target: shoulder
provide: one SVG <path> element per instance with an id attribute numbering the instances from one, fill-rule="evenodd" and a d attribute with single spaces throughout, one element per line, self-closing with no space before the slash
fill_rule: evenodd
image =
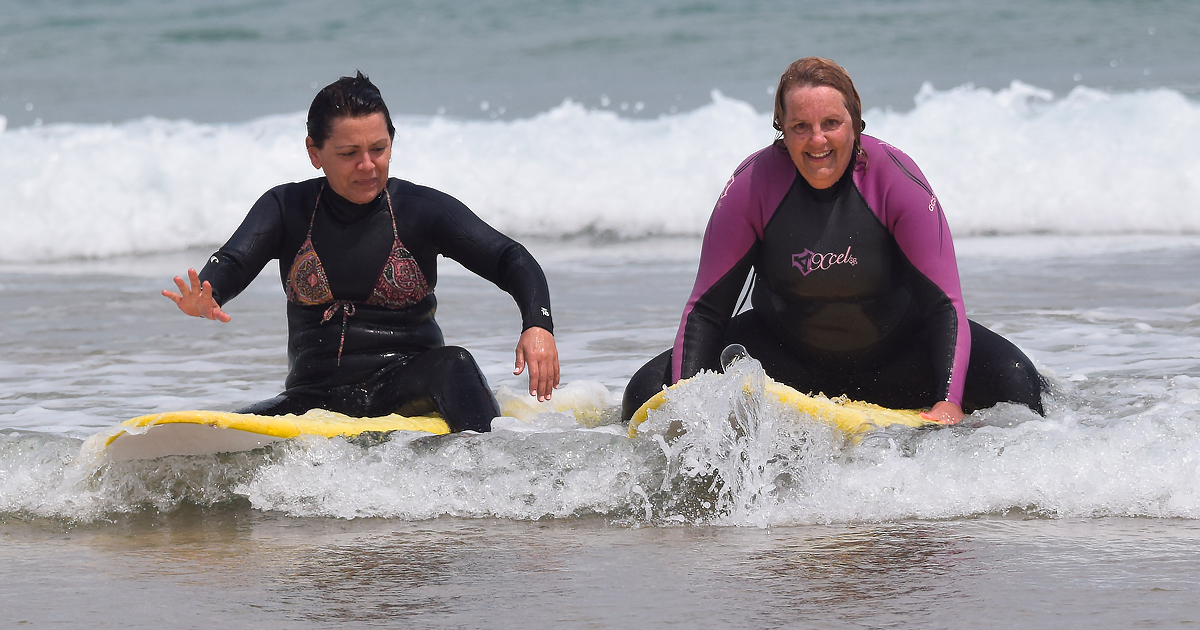
<path id="1" fill-rule="evenodd" d="M 876 138 L 863 134 L 861 138 L 861 147 L 867 159 L 860 157 L 855 166 L 854 178 L 856 182 L 868 181 L 891 184 L 904 184 L 915 185 L 928 191 L 929 186 L 915 161 L 900 149 Z"/>
<path id="2" fill-rule="evenodd" d="M 396 178 L 388 178 L 387 189 L 392 198 L 394 203 L 407 206 L 423 207 L 433 211 L 452 212 L 469 211 L 463 203 L 456 198 L 437 189 Z"/>
<path id="3" fill-rule="evenodd" d="M 748 211 L 752 209 L 762 212 L 771 212 L 783 198 L 794 182 L 797 175 L 795 166 L 786 152 L 772 144 L 747 157 L 738 167 L 728 181 L 718 201 L 715 211 Z"/>
<path id="4" fill-rule="evenodd" d="M 785 186 L 790 187 L 794 181 L 796 174 L 795 166 L 786 151 L 773 144 L 750 155 L 738 166 L 730 180 L 741 185 L 759 188 L 769 188 L 773 186 Z"/>
<path id="5" fill-rule="evenodd" d="M 881 217 L 910 208 L 933 210 L 938 203 L 931 187 L 915 162 L 903 151 L 874 137 L 862 135 L 861 146 L 866 158 L 861 155 L 855 165 L 854 182 L 867 204 Z"/>
<path id="6" fill-rule="evenodd" d="M 319 177 L 299 182 L 291 182 L 278 185 L 265 192 L 260 198 L 259 203 L 267 202 L 275 204 L 285 211 L 310 209 L 315 205 L 316 199 L 325 181 L 323 177 Z"/>

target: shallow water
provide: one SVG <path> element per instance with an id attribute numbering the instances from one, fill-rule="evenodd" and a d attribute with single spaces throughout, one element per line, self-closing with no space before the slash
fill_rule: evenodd
<path id="1" fill-rule="evenodd" d="M 1012 406 L 980 412 L 959 429 L 895 434 L 891 440 L 851 449 L 825 430 L 753 397 L 738 406 L 736 377 L 709 377 L 675 412 L 695 423 L 685 438 L 668 444 L 649 435 L 630 441 L 618 425 L 585 430 L 563 414 L 546 414 L 531 426 L 508 420 L 490 434 L 426 441 L 401 438 L 369 449 L 340 440 L 304 439 L 248 454 L 107 465 L 80 456 L 81 438 L 134 414 L 178 408 L 232 408 L 276 393 L 284 374 L 282 296 L 271 269 L 231 305 L 228 326 L 178 317 L 157 293 L 171 273 L 205 253 L 53 263 L 0 270 L 4 394 L 0 399 L 0 571 L 8 572 L 3 609 L 34 625 L 97 619 L 123 627 L 209 624 L 316 627 L 341 623 L 454 627 L 550 622 L 568 627 L 667 624 L 703 627 L 828 627 L 1059 625 L 1147 626 L 1196 618 L 1200 502 L 1200 386 L 1195 269 L 1200 261 L 1200 243 L 1192 237 L 1028 237 L 961 238 L 957 242 L 969 315 L 1019 343 L 1054 382 L 1045 420 Z M 549 271 L 566 381 L 598 382 L 609 394 L 585 403 L 615 405 L 628 373 L 669 344 L 694 273 L 695 239 L 654 239 L 617 243 L 531 240 L 527 244 Z M 447 340 L 468 345 L 495 387 L 519 389 L 509 367 L 519 321 L 507 295 L 446 264 L 438 290 Z M 52 605 L 65 591 L 75 594 L 70 608 Z M 744 437 L 727 433 L 733 412 Z"/>
<path id="2" fill-rule="evenodd" d="M 14 627 L 86 623 L 91 627 L 197 627 L 316 628 L 343 625 L 446 628 L 479 627 L 538 627 L 853 628 L 1158 627 L 1194 622 L 1200 587 L 1200 530 L 1194 521 L 1119 518 L 1046 520 L 1020 517 L 774 528 L 618 528 L 596 518 L 532 522 L 443 518 L 429 521 L 294 519 L 237 504 L 215 509 L 185 509 L 164 515 L 146 514 L 68 529 L 42 522 L 6 523 L 0 550 L 1 607 Z"/>

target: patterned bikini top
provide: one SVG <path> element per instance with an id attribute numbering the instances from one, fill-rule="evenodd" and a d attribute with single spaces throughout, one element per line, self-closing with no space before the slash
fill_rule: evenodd
<path id="1" fill-rule="evenodd" d="M 425 298 L 430 292 L 427 282 L 412 254 L 407 250 L 399 238 L 390 197 L 385 188 L 385 195 L 393 229 L 393 245 L 388 257 L 375 283 L 371 296 L 364 303 L 391 309 L 399 309 L 411 306 Z M 306 238 L 295 258 L 285 281 L 285 293 L 288 300 L 294 303 L 307 306 L 329 304 L 345 309 L 349 315 L 353 315 L 353 302 L 348 300 L 337 300 L 330 289 L 327 277 L 319 257 L 312 244 L 312 230 L 324 185 L 322 184 Z M 332 308 L 327 320 L 336 312 L 337 308 Z"/>
<path id="2" fill-rule="evenodd" d="M 337 360 L 338 367 L 344 348 L 348 319 L 355 314 L 355 302 L 350 300 L 337 300 L 331 291 L 325 271 L 312 243 L 312 230 L 324 184 L 317 194 L 317 200 L 306 238 L 295 258 L 285 281 L 285 295 L 290 302 L 307 306 L 330 304 L 322 316 L 322 324 L 331 320 L 340 311 L 343 317 Z M 411 306 L 425 298 L 430 292 L 427 282 L 412 254 L 406 249 L 399 238 L 389 192 L 384 190 L 393 229 L 393 245 L 388 257 L 365 304 L 392 309 L 399 309 Z"/>

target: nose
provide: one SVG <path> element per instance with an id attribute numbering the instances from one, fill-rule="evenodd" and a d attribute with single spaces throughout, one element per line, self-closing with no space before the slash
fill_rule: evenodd
<path id="1" fill-rule="evenodd" d="M 356 165 L 360 170 L 370 170 L 374 168 L 374 164 L 371 158 L 369 151 L 363 151 Z"/>

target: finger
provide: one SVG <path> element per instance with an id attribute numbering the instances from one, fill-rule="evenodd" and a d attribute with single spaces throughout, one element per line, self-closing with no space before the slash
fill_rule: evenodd
<path id="1" fill-rule="evenodd" d="M 231 316 L 227 314 L 219 307 L 215 307 L 213 311 L 213 319 L 215 319 L 225 323 L 231 321 Z"/>
<path id="2" fill-rule="evenodd" d="M 543 366 L 542 373 L 545 375 L 542 386 L 542 390 L 545 394 L 547 401 L 551 398 L 553 392 L 559 381 L 557 358 L 552 355 L 543 362 Z"/>
<path id="3" fill-rule="evenodd" d="M 561 368 L 558 356 L 556 350 L 551 359 L 553 370 L 553 380 L 552 387 L 557 388 L 561 382 L 560 377 L 560 370 Z"/>
<path id="4" fill-rule="evenodd" d="M 177 305 L 182 298 L 182 296 L 168 290 L 162 290 L 161 293 L 163 296 L 168 298 L 173 300 Z"/>
<path id="5" fill-rule="evenodd" d="M 521 344 L 519 343 L 516 349 L 516 357 L 513 374 L 518 375 L 522 373 L 525 367 L 525 362 L 523 349 Z"/>
<path id="6" fill-rule="evenodd" d="M 181 297 L 186 296 L 191 294 L 187 286 L 181 277 L 175 275 L 174 282 L 179 290 Z"/>
<path id="7" fill-rule="evenodd" d="M 198 276 L 198 274 L 194 268 L 190 268 L 188 272 L 190 282 L 192 291 L 199 294 L 201 285 Z"/>
<path id="8" fill-rule="evenodd" d="M 539 400 L 543 400 L 541 394 L 539 377 L 540 367 L 536 359 L 528 361 L 529 377 L 529 392 L 531 396 L 537 396 Z"/>
<path id="9" fill-rule="evenodd" d="M 552 389 L 549 385 L 549 372 L 545 364 L 542 360 L 538 366 L 537 372 L 538 376 L 537 383 L 537 394 L 539 400 L 550 400 Z"/>

